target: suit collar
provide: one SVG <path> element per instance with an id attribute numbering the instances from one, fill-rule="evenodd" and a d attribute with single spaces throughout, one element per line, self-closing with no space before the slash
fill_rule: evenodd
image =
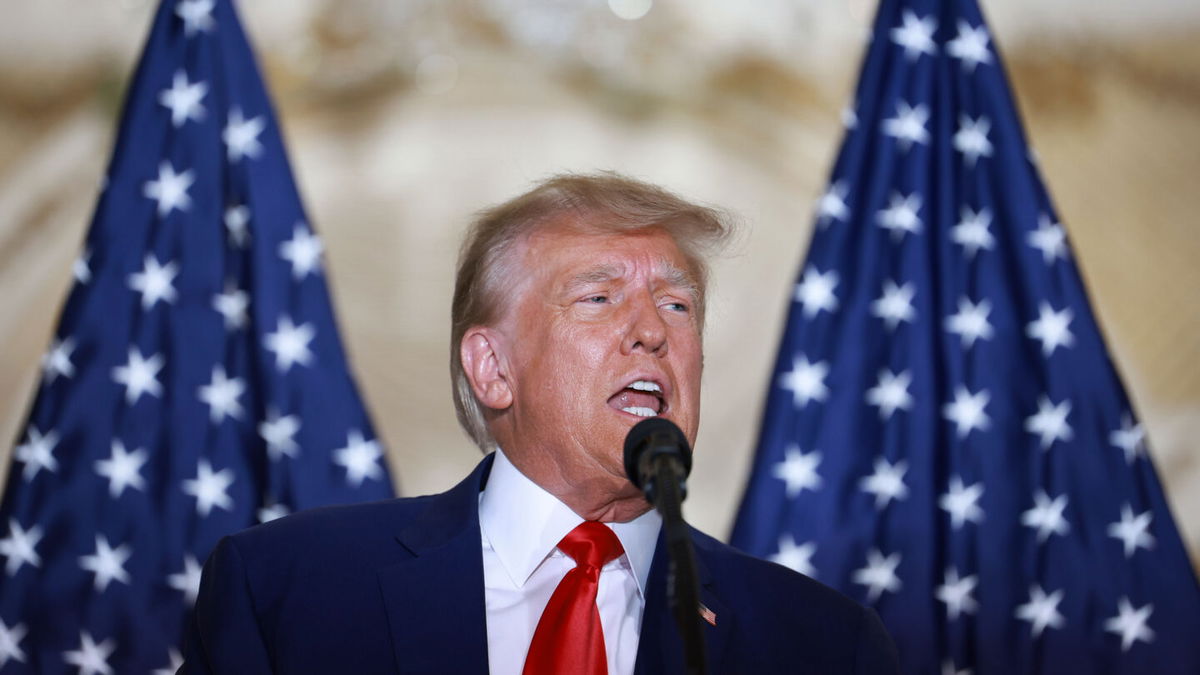
<path id="1" fill-rule="evenodd" d="M 494 458 L 494 454 L 488 454 L 466 478 L 448 491 L 427 498 L 427 505 L 421 513 L 397 533 L 397 540 L 416 557 L 424 552 L 438 547 L 463 535 L 465 529 L 471 529 L 478 539 L 478 497 L 490 474 Z"/>
<path id="2" fill-rule="evenodd" d="M 660 533 L 647 587 L 647 597 L 635 668 L 635 675 L 686 672 L 682 640 L 667 602 L 667 589 L 666 580 L 669 564 L 664 534 Z M 692 536 L 695 552 L 700 601 L 715 617 L 715 625 L 703 624 L 709 672 L 723 672 L 722 662 L 734 619 L 733 615 L 718 595 L 719 590 L 707 562 L 710 555 L 709 540 L 692 528 Z"/>
<path id="3" fill-rule="evenodd" d="M 408 673 L 444 673 L 449 662 L 457 672 L 488 672 L 485 602 L 481 544 L 478 516 L 478 495 L 491 469 L 493 457 L 489 454 L 467 478 L 447 492 L 427 498 L 424 510 L 395 536 L 412 557 L 377 570 L 380 588 L 387 613 L 397 671 Z"/>
<path id="4" fill-rule="evenodd" d="M 489 454 L 466 479 L 445 493 L 428 498 L 425 510 L 397 533 L 397 539 L 413 558 L 378 570 L 379 582 L 387 612 L 398 672 L 408 673 L 444 673 L 449 662 L 457 672 L 488 672 L 485 599 L 478 511 L 478 496 L 490 473 L 493 457 Z M 660 532 L 646 586 L 646 600 L 635 670 L 640 675 L 686 672 L 680 637 L 666 599 L 667 554 L 664 535 Z M 735 617 L 720 598 L 708 561 L 711 555 L 709 539 L 692 529 L 701 601 L 715 616 L 716 626 L 704 625 L 709 671 L 722 673 L 722 660 Z"/>

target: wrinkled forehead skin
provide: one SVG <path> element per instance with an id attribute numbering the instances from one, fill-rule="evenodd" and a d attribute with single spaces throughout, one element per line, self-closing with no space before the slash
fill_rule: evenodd
<path id="1" fill-rule="evenodd" d="M 706 310 L 707 268 L 703 258 L 685 244 L 672 228 L 661 225 L 639 227 L 623 226 L 611 216 L 603 213 L 583 213 L 569 210 L 534 225 L 511 241 L 497 261 L 500 282 L 494 290 L 496 311 L 491 322 L 502 320 L 515 306 L 514 301 L 528 291 L 533 281 L 539 278 L 539 262 L 533 245 L 537 240 L 573 234 L 597 235 L 595 245 L 601 248 L 604 235 L 626 235 L 633 238 L 659 231 L 669 236 L 686 264 L 684 270 L 672 264 L 665 271 L 669 281 L 690 288 L 697 311 L 697 330 L 703 338 Z"/>

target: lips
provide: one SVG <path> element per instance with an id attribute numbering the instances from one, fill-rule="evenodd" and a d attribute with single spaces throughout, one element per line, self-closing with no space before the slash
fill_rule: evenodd
<path id="1" fill-rule="evenodd" d="M 617 410 L 640 417 L 653 417 L 665 412 L 666 406 L 664 399 L 663 387 L 653 380 L 639 379 L 631 382 L 611 397 L 608 401 L 608 405 Z"/>

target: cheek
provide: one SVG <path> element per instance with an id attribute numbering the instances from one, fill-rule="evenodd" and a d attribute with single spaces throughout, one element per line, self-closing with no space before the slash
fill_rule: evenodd
<path id="1" fill-rule="evenodd" d="M 587 331 L 576 328 L 572 330 L 550 331 L 538 351 L 530 355 L 532 367 L 543 376 L 538 378 L 545 388 L 553 389 L 554 397 L 561 402 L 574 401 L 575 405 L 567 403 L 567 407 L 576 407 L 591 399 L 590 389 L 602 386 L 604 362 L 611 350 L 603 341 Z"/>

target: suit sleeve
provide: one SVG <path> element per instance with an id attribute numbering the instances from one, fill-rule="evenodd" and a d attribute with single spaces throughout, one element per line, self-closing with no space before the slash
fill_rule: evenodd
<path id="1" fill-rule="evenodd" d="M 855 650 L 855 665 L 853 671 L 854 675 L 899 675 L 898 657 L 895 646 L 875 611 L 865 607 Z"/>
<path id="2" fill-rule="evenodd" d="M 251 590 L 242 556 L 233 540 L 226 536 L 218 544 L 204 566 L 199 592 L 184 646 L 185 662 L 176 675 L 217 675 L 227 673 L 254 675 L 271 673 L 270 659 L 257 621 Z"/>

